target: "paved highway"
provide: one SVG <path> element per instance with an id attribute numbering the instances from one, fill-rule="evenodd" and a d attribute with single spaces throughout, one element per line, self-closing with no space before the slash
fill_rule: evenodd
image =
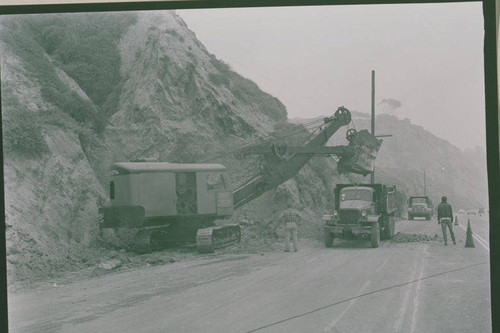
<path id="1" fill-rule="evenodd" d="M 333 248 L 325 248 L 320 241 L 300 240 L 300 250 L 296 253 L 271 253 L 246 255 L 202 256 L 195 260 L 133 270 L 75 282 L 61 286 L 41 288 L 24 293 L 10 294 L 9 301 L 11 332 L 314 332 L 491 332 L 489 280 L 488 227 L 485 217 L 459 215 L 459 226 L 455 226 L 457 245 L 443 246 L 440 227 L 435 220 L 397 221 L 396 230 L 399 234 L 391 241 L 383 241 L 378 249 L 372 249 L 368 241 L 335 241 Z M 464 248 L 467 218 L 471 219 L 476 248 Z"/>

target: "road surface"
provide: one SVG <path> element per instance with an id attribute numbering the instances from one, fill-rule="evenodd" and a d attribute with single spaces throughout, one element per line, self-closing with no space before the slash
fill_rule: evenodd
<path id="1" fill-rule="evenodd" d="M 440 227 L 435 220 L 397 221 L 396 230 L 399 234 L 391 241 L 382 241 L 379 248 L 373 250 L 367 240 L 347 241 L 335 240 L 333 248 L 326 248 L 320 241 L 300 240 L 300 250 L 296 253 L 279 252 L 247 255 L 200 256 L 198 259 L 110 274 L 54 287 L 49 286 L 9 295 L 9 323 L 11 332 L 305 332 L 491 332 L 489 279 L 488 222 L 483 216 L 458 216 L 459 225 L 454 227 L 458 245 L 443 246 Z M 476 248 L 465 248 L 467 218 L 470 218 Z M 406 235 L 429 236 L 421 241 L 402 242 Z"/>

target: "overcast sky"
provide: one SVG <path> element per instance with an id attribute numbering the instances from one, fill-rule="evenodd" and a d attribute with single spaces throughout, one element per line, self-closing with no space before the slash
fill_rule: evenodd
<path id="1" fill-rule="evenodd" d="M 257 83 L 261 89 L 280 99 L 287 107 L 289 118 L 329 115 L 340 105 L 362 112 L 371 112 L 371 70 L 376 71 L 376 94 L 377 112 L 390 112 L 402 118 L 407 118 L 460 148 L 485 147 L 483 44 L 484 33 L 481 3 L 454 3 L 450 4 L 416 4 L 296 7 L 184 10 L 177 11 L 209 51 L 228 64 L 237 72 Z M 401 105 L 397 103 L 380 103 L 383 99 L 399 101 Z"/>

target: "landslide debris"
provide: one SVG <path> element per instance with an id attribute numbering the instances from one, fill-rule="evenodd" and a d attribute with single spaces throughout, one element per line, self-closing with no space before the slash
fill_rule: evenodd
<path id="1" fill-rule="evenodd" d="M 438 241 L 439 239 L 438 235 L 436 234 L 432 236 L 425 234 L 403 233 L 399 232 L 390 240 L 394 243 L 400 243 L 421 242 L 427 242 Z"/>

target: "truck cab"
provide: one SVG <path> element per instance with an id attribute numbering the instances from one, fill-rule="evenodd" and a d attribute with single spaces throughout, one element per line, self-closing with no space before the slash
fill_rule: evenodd
<path id="1" fill-rule="evenodd" d="M 415 217 L 425 217 L 426 220 L 430 220 L 433 214 L 433 206 L 431 200 L 426 196 L 412 196 L 407 200 L 408 206 L 408 219 L 413 221 Z"/>
<path id="2" fill-rule="evenodd" d="M 395 199 L 395 187 L 387 186 L 380 184 L 364 184 L 360 185 L 350 184 L 338 184 L 335 189 L 335 209 L 332 214 L 326 214 L 322 217 L 325 222 L 324 232 L 325 236 L 325 246 L 332 247 L 334 237 L 343 238 L 350 238 L 354 234 L 370 234 L 372 247 L 378 247 L 381 234 L 385 238 L 391 238 L 394 234 L 394 223 L 393 214 L 396 210 Z"/>

